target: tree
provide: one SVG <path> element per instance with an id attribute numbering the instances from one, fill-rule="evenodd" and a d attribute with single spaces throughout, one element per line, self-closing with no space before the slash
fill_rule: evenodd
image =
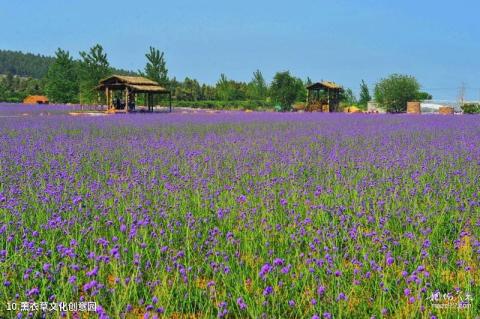
<path id="1" fill-rule="evenodd" d="M 26 96 L 31 95 L 44 95 L 44 86 L 42 81 L 36 78 L 15 76 L 9 72 L 4 76 L 0 75 L 0 101 L 13 102 L 21 102 Z"/>
<path id="2" fill-rule="evenodd" d="M 80 62 L 79 75 L 80 103 L 87 104 L 95 103 L 97 96 L 95 89 L 101 79 L 111 75 L 111 70 L 106 53 L 104 53 L 102 45 L 97 44 L 91 48 L 89 52 L 80 52 L 81 60 Z"/>
<path id="3" fill-rule="evenodd" d="M 417 100 L 421 100 L 419 101 L 426 100 L 431 100 L 433 98 L 432 95 L 426 92 L 419 92 L 417 96 Z"/>
<path id="4" fill-rule="evenodd" d="M 7 72 L 7 73 L 4 80 L 4 84 L 6 89 L 9 90 L 13 90 L 15 86 L 15 79 L 14 75 L 10 72 Z"/>
<path id="5" fill-rule="evenodd" d="M 302 81 L 300 78 L 296 78 L 296 83 L 297 95 L 295 101 L 302 101 L 302 102 L 306 101 L 307 95 L 306 82 Z"/>
<path id="6" fill-rule="evenodd" d="M 63 103 L 69 103 L 78 102 L 79 87 L 78 83 L 76 65 L 73 59 L 68 52 L 58 48 L 55 54 L 56 58 L 49 68 L 46 77 L 46 81 L 45 88 L 47 95 L 52 102 Z"/>
<path id="7" fill-rule="evenodd" d="M 220 78 L 216 84 L 216 90 L 217 98 L 222 101 L 245 100 L 247 93 L 247 84 L 243 82 L 238 82 L 228 79 L 225 74 L 221 74 Z"/>
<path id="8" fill-rule="evenodd" d="M 214 86 L 203 84 L 201 88 L 202 94 L 202 99 L 207 100 L 215 100 L 216 96 L 216 91 Z"/>
<path id="9" fill-rule="evenodd" d="M 43 78 L 46 74 L 50 65 L 54 62 L 54 58 L 45 56 L 28 53 L 24 53 L 17 51 L 4 50 L 0 50 L 0 74 L 6 74 L 11 73 L 18 76 L 25 77 L 31 77 L 37 79 Z"/>
<path id="10" fill-rule="evenodd" d="M 368 103 L 371 99 L 370 92 L 369 94 L 369 89 L 366 83 L 362 79 L 360 86 L 360 94 L 358 104 L 363 107 L 366 108 L 368 104 Z"/>
<path id="11" fill-rule="evenodd" d="M 182 84 L 181 91 L 181 97 L 179 97 L 183 100 L 192 101 L 196 101 L 201 99 L 201 87 L 196 79 L 191 79 L 187 77 Z"/>
<path id="12" fill-rule="evenodd" d="M 357 99 L 352 90 L 353 89 L 348 88 L 342 92 L 340 98 L 340 100 L 349 106 L 356 105 L 357 103 Z"/>
<path id="13" fill-rule="evenodd" d="M 466 103 L 461 105 L 462 110 L 464 114 L 479 114 L 480 112 L 480 106 L 479 104 L 471 103 Z"/>
<path id="14" fill-rule="evenodd" d="M 275 103 L 279 103 L 282 111 L 286 111 L 290 110 L 292 105 L 296 100 L 299 94 L 299 83 L 295 77 L 291 76 L 289 70 L 284 72 L 277 72 L 275 75 L 270 88 L 270 94 L 272 99 Z M 302 84 L 303 87 L 303 81 Z"/>
<path id="15" fill-rule="evenodd" d="M 217 98 L 224 101 L 230 100 L 230 98 L 232 95 L 232 90 L 230 86 L 229 81 L 225 74 L 222 73 L 219 80 L 218 80 L 216 84 L 216 88 Z"/>
<path id="16" fill-rule="evenodd" d="M 310 77 L 307 77 L 306 81 L 305 82 L 305 86 L 309 86 L 313 84 L 313 82 Z"/>
<path id="17" fill-rule="evenodd" d="M 164 55 L 164 52 L 160 52 L 157 48 L 150 47 L 148 53 L 144 55 L 147 59 L 147 63 L 145 67 L 144 72 L 138 72 L 141 74 L 165 87 L 167 87 L 169 83 L 168 72 Z"/>
<path id="18" fill-rule="evenodd" d="M 4 83 L 4 81 L 0 76 L 0 101 L 6 101 L 8 97 L 8 94 L 7 89 Z"/>
<path id="19" fill-rule="evenodd" d="M 247 90 L 247 95 L 249 99 L 256 100 L 265 100 L 267 96 L 268 92 L 268 87 L 264 78 L 260 70 L 256 70 L 253 74 L 253 76 L 252 80 L 248 83 Z"/>
<path id="20" fill-rule="evenodd" d="M 375 87 L 375 98 L 381 107 L 392 113 L 406 112 L 406 106 L 408 101 L 412 101 L 417 99 L 419 93 L 420 85 L 414 77 L 406 75 L 393 74 L 387 78 L 380 81 Z"/>

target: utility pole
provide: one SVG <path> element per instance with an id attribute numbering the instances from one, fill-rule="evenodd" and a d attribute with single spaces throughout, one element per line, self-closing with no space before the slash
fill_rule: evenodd
<path id="1" fill-rule="evenodd" d="M 466 86 L 464 82 L 462 82 L 460 87 L 459 90 L 458 98 L 459 106 L 463 106 L 465 100 L 465 96 Z"/>

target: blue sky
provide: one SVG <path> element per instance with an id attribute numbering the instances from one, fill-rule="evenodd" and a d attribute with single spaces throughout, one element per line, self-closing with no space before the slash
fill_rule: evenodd
<path id="1" fill-rule="evenodd" d="M 221 72 L 236 80 L 248 81 L 255 70 L 260 69 L 269 81 L 276 71 L 289 70 L 298 77 L 336 81 L 357 92 L 362 78 L 372 87 L 380 79 L 392 73 L 410 74 L 416 76 L 423 87 L 438 99 L 456 99 L 460 85 L 465 82 L 467 98 L 480 100 L 480 25 L 479 20 L 480 2 L 471 0 L 448 1 L 418 0 L 364 0 L 352 1 L 342 0 L 250 1 L 199 1 L 149 1 L 145 0 L 127 1 L 107 1 L 23 0 L 19 1 L 4 1 L 0 6 L 0 48 L 52 55 L 58 47 L 65 48 L 78 58 L 78 51 L 87 49 L 96 43 L 104 45 L 113 66 L 135 70 L 143 67 L 145 63 L 144 55 L 150 45 L 165 51 L 170 75 L 182 79 L 188 75 L 206 83 L 215 83 Z"/>

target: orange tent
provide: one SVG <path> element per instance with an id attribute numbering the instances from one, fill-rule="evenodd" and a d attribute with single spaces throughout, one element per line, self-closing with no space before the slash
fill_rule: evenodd
<path id="1" fill-rule="evenodd" d="M 32 95 L 26 97 L 23 102 L 25 104 L 48 104 L 49 102 L 48 98 L 46 96 Z"/>

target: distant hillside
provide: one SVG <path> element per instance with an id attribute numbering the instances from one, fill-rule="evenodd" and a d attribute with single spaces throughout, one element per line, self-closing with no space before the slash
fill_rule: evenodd
<path id="1" fill-rule="evenodd" d="M 50 65 L 54 60 L 54 58 L 41 55 L 37 55 L 29 53 L 23 53 L 19 51 L 0 50 L 0 74 L 9 74 L 16 75 L 24 77 L 30 77 L 39 79 L 43 77 L 47 72 Z"/>
<path id="2" fill-rule="evenodd" d="M 10 74 L 25 77 L 30 77 L 40 79 L 44 77 L 47 73 L 50 65 L 55 59 L 52 57 L 29 53 L 25 53 L 18 51 L 4 50 L 0 50 L 0 74 Z M 127 75 L 134 75 L 136 72 L 113 68 L 113 72 L 115 73 Z"/>

